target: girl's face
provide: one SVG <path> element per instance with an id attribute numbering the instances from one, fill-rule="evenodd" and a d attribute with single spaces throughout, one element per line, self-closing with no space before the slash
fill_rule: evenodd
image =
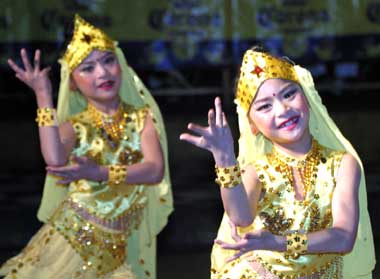
<path id="1" fill-rule="evenodd" d="M 305 96 L 301 88 L 298 84 L 291 81 L 280 79 L 267 79 L 260 87 L 251 106 L 249 113 L 249 117 L 251 121 L 251 126 L 253 131 L 259 131 L 270 140 L 275 143 L 282 144 L 290 144 L 305 139 L 310 136 L 308 125 L 309 125 L 309 107 Z"/>
<path id="2" fill-rule="evenodd" d="M 93 50 L 72 73 L 71 78 L 71 86 L 80 91 L 84 97 L 85 97 L 91 102 L 108 102 L 119 98 L 118 95 L 121 83 L 121 69 L 115 54 L 113 52 Z"/>

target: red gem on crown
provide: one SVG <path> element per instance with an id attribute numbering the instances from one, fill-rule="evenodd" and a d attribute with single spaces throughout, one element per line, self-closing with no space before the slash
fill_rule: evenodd
<path id="1" fill-rule="evenodd" d="M 260 67 L 259 66 L 255 66 L 255 69 L 250 73 L 255 74 L 258 76 L 260 76 L 261 72 L 265 71 Z"/>

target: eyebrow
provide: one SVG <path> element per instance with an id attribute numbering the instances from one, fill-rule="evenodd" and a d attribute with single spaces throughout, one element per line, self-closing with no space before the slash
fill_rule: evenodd
<path id="1" fill-rule="evenodd" d="M 278 92 L 275 94 L 281 94 L 285 91 L 289 89 L 290 87 L 294 86 L 294 84 L 290 82 L 288 83 Z M 257 104 L 258 103 L 267 101 L 271 99 L 271 97 L 266 97 L 261 99 L 260 99 L 253 102 L 253 104 Z"/>
<path id="2" fill-rule="evenodd" d="M 106 53 L 102 55 L 102 56 L 97 59 L 93 60 L 85 61 L 82 62 L 81 65 L 88 64 L 92 64 L 97 61 L 101 60 L 107 57 L 108 56 L 113 55 L 113 53 L 111 52 L 106 52 Z"/>

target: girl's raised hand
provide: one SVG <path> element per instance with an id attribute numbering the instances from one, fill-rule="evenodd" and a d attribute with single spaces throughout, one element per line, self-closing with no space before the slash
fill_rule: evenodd
<path id="1" fill-rule="evenodd" d="M 51 82 L 48 76 L 49 70 L 50 72 L 50 67 L 47 67 L 41 70 L 40 68 L 41 52 L 40 50 L 36 50 L 34 56 L 34 65 L 32 65 L 28 57 L 25 49 L 24 48 L 20 51 L 23 64 L 23 68 L 18 66 L 12 59 L 8 59 L 8 63 L 9 65 L 15 73 L 16 77 L 27 85 L 32 88 L 37 96 L 42 95 L 47 96 L 45 95 L 51 96 L 52 87 Z"/>
<path id="2" fill-rule="evenodd" d="M 188 124 L 188 129 L 198 135 L 198 136 L 187 133 L 180 134 L 180 139 L 188 142 L 196 146 L 209 151 L 213 154 L 216 164 L 221 167 L 230 166 L 236 164 L 236 160 L 234 152 L 234 147 L 232 135 L 226 118 L 222 108 L 221 100 L 218 96 L 215 100 L 215 109 L 210 109 L 208 116 L 208 126 L 206 127 L 191 123 Z"/>

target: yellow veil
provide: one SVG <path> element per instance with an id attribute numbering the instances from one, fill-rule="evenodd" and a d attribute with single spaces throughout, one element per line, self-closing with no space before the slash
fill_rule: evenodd
<path id="1" fill-rule="evenodd" d="M 302 88 L 308 100 L 310 107 L 310 116 L 309 129 L 314 138 L 323 145 L 338 150 L 344 150 L 354 156 L 360 164 L 361 172 L 361 178 L 359 191 L 360 217 L 358 232 L 356 241 L 352 252 L 344 256 L 344 265 L 343 278 L 347 279 L 354 278 L 371 278 L 371 273 L 375 264 L 375 259 L 374 246 L 370 220 L 367 208 L 367 201 L 365 177 L 361 160 L 355 150 L 347 139 L 342 134 L 328 113 L 315 87 L 311 73 L 307 70 L 297 65 L 293 67 L 298 81 Z M 238 160 L 242 167 L 256 160 L 257 158 L 270 151 L 273 144 L 260 133 L 255 136 L 251 133 L 246 107 L 238 100 L 236 100 L 240 134 L 239 143 L 239 153 Z"/>
<path id="2" fill-rule="evenodd" d="M 165 171 L 163 179 L 159 184 L 151 187 L 147 187 L 146 191 L 148 199 L 147 206 L 147 220 L 143 220 L 145 230 L 147 231 L 147 237 L 146 241 L 149 243 L 153 237 L 157 235 L 166 224 L 169 215 L 173 209 L 173 205 L 170 176 L 169 175 L 168 153 L 167 140 L 163 119 L 159 109 L 151 94 L 131 67 L 129 67 L 122 51 L 117 45 L 117 41 L 114 41 L 114 51 L 116 55 L 122 71 L 122 82 L 119 94 L 122 101 L 135 107 L 140 107 L 147 106 L 150 110 L 159 138 L 164 155 L 165 163 Z M 70 75 L 72 67 L 67 63 L 65 59 L 60 59 L 61 69 L 61 76 L 58 99 L 57 112 L 58 121 L 61 123 L 65 121 L 71 116 L 84 110 L 87 106 L 87 101 L 79 92 L 70 90 Z M 67 188 L 57 184 L 54 177 L 47 175 L 46 177 L 42 199 L 38 213 L 39 220 L 43 222 L 47 222 L 50 216 L 65 198 L 67 194 Z"/>

